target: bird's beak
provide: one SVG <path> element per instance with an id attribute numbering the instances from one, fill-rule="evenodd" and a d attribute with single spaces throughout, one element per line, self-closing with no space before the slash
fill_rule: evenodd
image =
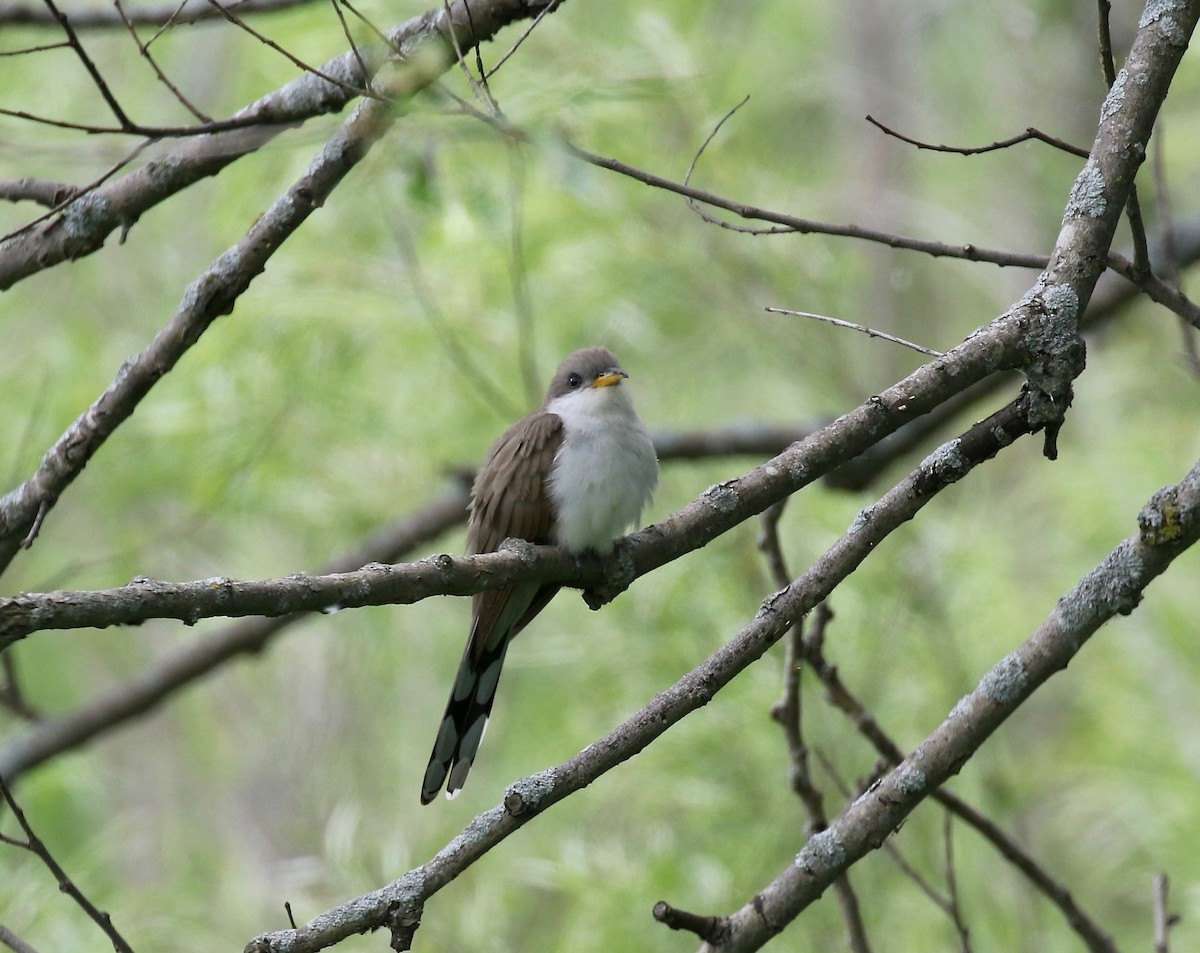
<path id="1" fill-rule="evenodd" d="M 599 388 L 612 386 L 618 384 L 624 379 L 628 378 L 628 374 L 618 367 L 614 367 L 607 370 L 598 375 L 593 381 L 591 386 Z"/>

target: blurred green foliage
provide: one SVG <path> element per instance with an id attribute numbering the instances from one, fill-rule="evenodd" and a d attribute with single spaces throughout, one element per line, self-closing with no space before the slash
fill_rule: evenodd
<path id="1" fill-rule="evenodd" d="M 1034 127 L 1087 146 L 1105 93 L 1095 55 L 1094 6 L 1039 0 L 1021 4 L 572 3 L 549 17 L 490 83 L 506 115 L 532 138 L 515 147 L 431 93 L 408 105 L 394 129 L 103 448 L 7 575 L 5 592 L 119 585 L 130 578 L 269 577 L 312 568 L 439 494 L 451 468 L 478 461 L 501 428 L 536 401 L 549 371 L 568 349 L 603 342 L 621 354 L 645 421 L 661 432 L 753 421 L 808 423 L 844 412 L 919 364 L 916 354 L 837 329 L 762 312 L 770 305 L 833 314 L 945 349 L 1007 307 L 1033 276 L 827 237 L 745 235 L 704 223 L 682 200 L 569 159 L 558 137 L 678 180 L 717 120 L 749 95 L 696 165 L 695 186 L 803 216 L 1030 253 L 1050 249 L 1079 160 L 1034 143 L 975 158 L 918 152 L 862 122 L 865 113 L 922 140 L 977 146 Z M 30 774 L 18 791 L 32 821 L 76 879 L 140 950 L 237 948 L 260 931 L 285 927 L 285 899 L 301 921 L 421 864 L 518 776 L 560 762 L 610 729 L 735 634 L 772 588 L 749 524 L 644 580 L 600 615 L 561 595 L 514 648 L 489 739 L 461 798 L 419 809 L 417 788 L 467 626 L 466 602 L 449 599 L 314 618 L 129 727 Z M 1092 343 L 1053 465 L 1029 439 L 945 494 L 883 546 L 837 593 L 828 649 L 844 678 L 902 746 L 916 745 L 981 675 L 1041 623 L 1062 593 L 1135 527 L 1137 508 L 1200 453 L 1196 379 L 1183 362 L 1175 318 L 1142 302 Z M 691 949 L 649 920 L 656 899 L 712 914 L 737 909 L 804 845 L 806 815 L 788 788 L 784 742 L 767 713 L 781 690 L 778 649 L 647 751 L 518 833 L 429 903 L 416 948 L 428 951 Z M 1018 838 L 1127 949 L 1150 947 L 1152 874 L 1172 874 L 1179 950 L 1200 944 L 1197 553 L 1183 557 L 1133 616 L 1108 626 L 973 759 L 951 786 Z M 0 319 L 0 462 L 8 489 L 172 315 L 184 288 L 296 178 L 341 117 L 315 120 L 143 216 L 123 243 L 25 280 L 4 295 Z M 62 712 L 224 623 L 37 634 L 14 650 L 28 699 L 48 713 Z M 1055 910 L 971 831 L 955 825 L 955 874 L 976 949 L 1076 951 L 1080 944 Z M 224 116 L 294 76 L 294 66 L 226 23 L 174 29 L 153 47 L 168 74 L 211 115 Z M 0 921 L 42 950 L 104 950 L 105 941 L 30 856 L 0 849 Z M 852 870 L 870 933 L 881 949 L 955 949 L 953 927 L 882 852 Z M 0 117 L 0 176 L 89 181 L 130 145 Z M 0 60 L 0 105 L 89 122 L 104 116 L 100 97 L 68 50 Z M 1196 214 L 1200 73 L 1194 53 L 1185 60 L 1164 114 L 1162 157 L 1178 217 Z M 791 502 L 783 523 L 786 552 L 797 574 L 842 533 L 856 511 L 905 471 L 901 463 L 872 491 L 848 497 L 815 485 Z M 104 74 L 135 117 L 151 123 L 187 120 L 123 34 L 85 37 Z M 876 758 L 806 680 L 805 729 L 839 775 L 818 774 L 832 814 Z M 330 8 L 318 4 L 255 21 L 278 44 L 315 64 L 346 45 Z M 659 519 L 756 460 L 668 465 L 650 519 Z M 927 805 L 892 840 L 912 866 L 945 891 L 942 816 Z M 822 900 L 776 944 L 819 952 L 845 949 L 835 903 Z M 425 9 L 371 0 L 360 9 L 383 26 Z M 1139 8 L 1115 5 L 1115 49 L 1127 49 Z M 51 31 L 6 27 L 5 49 L 45 42 Z M 512 29 L 482 52 L 492 64 L 518 34 Z M 16 227 L 31 208 L 0 208 L 0 225 Z M 1144 175 L 1143 204 L 1154 223 L 1154 179 Z M 379 950 L 382 936 L 341 944 L 341 950 Z M 523 348 L 536 359 L 536 378 L 522 374 Z M 461 531 L 433 548 L 460 551 Z M 445 85 L 471 96 L 457 70 Z"/>

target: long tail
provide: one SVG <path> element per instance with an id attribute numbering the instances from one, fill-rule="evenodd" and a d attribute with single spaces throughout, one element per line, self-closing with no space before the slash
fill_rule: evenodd
<path id="1" fill-rule="evenodd" d="M 452 797 L 463 785 L 482 740 L 493 703 L 510 636 L 485 649 L 477 660 L 472 658 L 470 643 L 464 653 L 424 777 L 421 794 L 421 804 L 431 803 L 445 785 L 448 797 Z"/>

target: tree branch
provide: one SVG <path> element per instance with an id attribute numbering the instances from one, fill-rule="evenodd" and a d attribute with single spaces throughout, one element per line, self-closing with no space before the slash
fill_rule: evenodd
<path id="1" fill-rule="evenodd" d="M 24 849 L 38 857 L 55 878 L 60 892 L 70 897 L 107 936 L 117 953 L 133 953 L 129 945 L 113 924 L 109 914 L 97 908 L 70 878 L 42 840 L 37 836 L 11 791 L 4 776 L 0 776 L 0 794 L 22 830 L 26 839 L 21 840 L 0 834 L 0 842 Z"/>
<path id="2" fill-rule="evenodd" d="M 129 22 L 135 26 L 149 26 L 184 25 L 221 17 L 221 13 L 199 0 L 176 1 L 156 6 L 139 6 L 128 11 Z M 59 21 L 43 6 L 20 2 L 0 3 L 0 25 L 57 26 Z M 125 28 L 125 22 L 117 10 L 101 7 L 83 7 L 68 14 L 75 29 L 86 30 Z M 229 9 L 243 15 L 287 10 L 314 0 L 238 0 L 225 6 Z"/>
<path id="3" fill-rule="evenodd" d="M 23 735 L 0 746 L 0 775 L 12 779 L 66 751 L 73 750 L 151 710 L 183 688 L 208 675 L 238 655 L 261 653 L 278 634 L 308 616 L 292 615 L 273 618 L 249 618 L 162 657 L 130 681 L 106 691 L 62 716 L 40 720 Z M 366 540 L 360 547 L 333 560 L 324 571 L 329 573 L 344 572 L 373 561 L 394 561 L 465 520 L 469 480 L 459 480 L 452 488 L 408 518 Z"/>
<path id="4" fill-rule="evenodd" d="M 1138 516 L 1139 533 L 1121 543 L 1059 603 L 1049 618 L 1022 646 L 995 665 L 981 680 L 975 691 L 961 699 L 943 723 L 906 759 L 849 806 L 825 831 L 813 837 L 790 866 L 743 908 L 728 918 L 729 931 L 722 943 L 702 946 L 703 953 L 742 953 L 758 949 L 813 903 L 851 864 L 881 845 L 915 808 L 961 768 L 996 729 L 1045 681 L 1066 667 L 1096 630 L 1115 615 L 1128 614 L 1137 606 L 1147 585 L 1166 570 L 1174 559 L 1200 538 L 1200 466 L 1198 462 L 1179 484 L 1157 492 Z"/>
<path id="5" fill-rule="evenodd" d="M 390 566 L 376 564 L 351 572 L 322 575 L 298 574 L 281 579 L 243 582 L 221 577 L 176 584 L 140 578 L 123 587 L 100 591 L 32 594 L 0 599 L 0 650 L 41 629 L 95 627 L 135 623 L 154 618 L 174 618 L 190 624 L 207 617 L 278 616 L 298 612 L 388 604 L 407 604 L 435 595 L 466 595 L 531 579 L 587 588 L 597 605 L 612 599 L 634 579 L 696 549 L 861 452 L 885 434 L 987 373 L 989 364 L 1000 356 L 982 333 L 866 403 L 738 479 L 715 485 L 683 510 L 633 536 L 621 555 L 620 579 L 598 563 L 579 560 L 560 549 L 521 544 L 504 551 L 467 557 L 440 555 L 415 563 Z M 1018 412 L 1027 414 L 1031 405 L 1022 399 Z"/>
<path id="6" fill-rule="evenodd" d="M 425 901 L 527 821 L 641 751 L 682 718 L 704 706 L 728 683 L 762 655 L 865 560 L 888 535 L 916 515 L 933 498 L 1029 429 L 1016 401 L 928 456 L 913 472 L 855 518 L 849 530 L 808 571 L 765 601 L 751 622 L 724 647 L 615 730 L 559 766 L 511 784 L 502 804 L 476 817 L 462 833 L 431 860 L 384 887 L 334 908 L 297 929 L 261 935 L 246 946 L 246 953 L 311 953 L 329 946 L 354 933 L 379 928 L 395 917 L 419 922 Z"/>
<path id="7" fill-rule="evenodd" d="M 457 0 L 400 24 L 387 33 L 387 44 L 371 44 L 342 54 L 319 67 L 320 76 L 307 72 L 238 112 L 223 125 L 235 128 L 199 136 L 170 149 L 139 169 L 104 186 L 73 197 L 48 216 L 0 240 L 0 292 L 26 277 L 66 260 L 74 260 L 98 250 L 113 230 L 130 228 L 144 212 L 197 181 L 214 175 L 284 131 L 318 115 L 340 111 L 354 98 L 349 90 L 363 88 L 371 77 L 362 75 L 363 62 L 374 73 L 389 59 L 409 60 L 419 48 L 428 47 L 440 52 L 440 57 L 425 57 L 404 69 L 398 80 L 405 96 L 427 86 L 454 62 L 451 35 L 463 50 L 493 37 L 507 24 L 536 16 L 548 0 L 471 0 L 469 17 L 464 0 Z"/>

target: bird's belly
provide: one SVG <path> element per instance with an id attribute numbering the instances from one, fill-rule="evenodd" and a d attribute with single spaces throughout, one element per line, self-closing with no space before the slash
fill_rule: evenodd
<path id="1" fill-rule="evenodd" d="M 549 484 L 556 515 L 556 537 L 559 544 L 574 552 L 593 550 L 601 554 L 611 553 L 614 540 L 638 521 L 657 481 L 657 463 L 652 445 L 644 430 L 630 428 L 617 439 L 584 431 L 567 436 L 556 457 Z"/>

